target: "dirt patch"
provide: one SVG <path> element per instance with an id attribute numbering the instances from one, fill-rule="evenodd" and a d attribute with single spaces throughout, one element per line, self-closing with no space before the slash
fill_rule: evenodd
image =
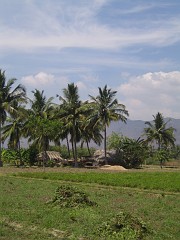
<path id="1" fill-rule="evenodd" d="M 116 165 L 118 166 L 114 165 L 116 166 L 107 165 L 103 165 L 105 166 L 100 167 L 100 169 L 105 170 L 111 170 L 115 171 L 113 170 L 120 171 L 126 171 L 128 170 L 121 166 Z"/>

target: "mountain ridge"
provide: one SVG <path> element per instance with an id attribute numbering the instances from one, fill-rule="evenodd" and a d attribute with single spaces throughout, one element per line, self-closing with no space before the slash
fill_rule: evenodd
<path id="1" fill-rule="evenodd" d="M 128 137 L 131 138 L 136 139 L 140 137 L 142 137 L 145 126 L 146 128 L 145 122 L 147 122 L 148 121 L 140 120 L 132 120 L 128 119 L 126 123 L 120 122 L 122 121 L 112 122 L 107 130 L 107 134 L 108 136 L 112 134 L 112 132 L 118 133 Z M 180 119 L 168 118 L 164 118 L 165 122 L 169 121 L 167 124 L 168 128 L 169 127 L 171 126 L 175 128 L 175 132 L 174 133 L 176 140 L 175 144 L 180 145 Z M 150 121 L 151 122 L 154 120 Z"/>

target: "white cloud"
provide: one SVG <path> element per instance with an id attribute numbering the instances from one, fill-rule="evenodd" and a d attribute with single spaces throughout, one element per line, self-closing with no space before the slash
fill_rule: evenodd
<path id="1" fill-rule="evenodd" d="M 87 87 L 82 81 L 78 81 L 77 83 L 76 81 L 76 84 L 78 88 L 79 91 L 87 91 Z"/>
<path id="2" fill-rule="evenodd" d="M 22 80 L 21 80 L 23 84 L 34 87 L 37 87 L 51 85 L 54 81 L 54 76 L 50 74 L 48 74 L 44 72 L 39 72 L 39 73 L 35 75 L 31 75 L 23 77 L 22 76 Z"/>
<path id="3" fill-rule="evenodd" d="M 15 23 L 11 24 L 6 21 L 6 24 L 3 24 L 3 18 L 0 22 L 1 39 L 0 37 L 0 50 L 7 51 L 13 49 L 24 51 L 37 50 L 37 48 L 54 48 L 59 49 L 71 47 L 77 47 L 99 49 L 114 49 L 132 46 L 139 44 L 146 44 L 160 47 L 172 44 L 180 40 L 180 18 L 170 18 L 166 21 L 163 19 L 155 23 L 152 20 L 147 23 L 140 23 L 136 27 L 129 23 L 129 26 L 125 25 L 110 26 L 99 21 L 98 15 L 99 11 L 107 1 L 99 0 L 92 1 L 81 1 L 77 4 L 73 2 L 69 3 L 62 1 L 57 2 L 53 5 L 50 1 L 46 1 L 44 5 L 35 5 L 32 0 L 25 3 L 21 12 L 15 10 L 13 17 Z M 145 24 L 147 28 L 143 28 Z"/>
<path id="4" fill-rule="evenodd" d="M 124 99 L 123 102 L 126 106 L 130 114 L 130 118 L 137 119 L 142 119 L 147 120 L 152 118 L 152 115 L 156 114 L 158 111 L 163 113 L 164 116 L 169 117 L 180 118 L 180 113 L 178 113 L 180 96 L 179 97 L 180 89 L 180 71 L 175 71 L 171 72 L 160 72 L 148 73 L 133 78 L 131 77 L 128 82 L 123 84 L 119 86 L 118 91 L 118 95 L 121 100 L 123 95 Z"/>

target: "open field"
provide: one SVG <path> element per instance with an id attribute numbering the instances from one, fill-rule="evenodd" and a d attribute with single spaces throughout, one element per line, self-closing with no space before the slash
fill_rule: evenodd
<path id="1" fill-rule="evenodd" d="M 111 236 L 107 238 L 100 236 L 98 230 L 101 225 L 109 221 L 119 212 L 125 212 L 142 219 L 152 231 L 142 239 L 172 239 L 177 240 L 180 236 L 180 194 L 179 190 L 180 180 L 180 175 L 179 171 L 174 171 L 170 172 L 165 170 L 160 172 L 144 171 L 111 172 L 79 169 L 46 169 L 45 173 L 39 169 L 35 169 L 32 173 L 32 169 L 0 168 L 0 239 L 5 240 L 18 239 L 16 240 L 64 239 L 91 240 L 118 239 Z M 98 205 L 73 208 L 64 208 L 46 203 L 53 198 L 55 190 L 60 185 L 76 186 L 80 190 L 88 194 L 89 198 L 93 201 Z M 17 174 L 17 176 L 13 176 L 12 173 Z M 137 239 L 132 237 L 126 239 Z"/>

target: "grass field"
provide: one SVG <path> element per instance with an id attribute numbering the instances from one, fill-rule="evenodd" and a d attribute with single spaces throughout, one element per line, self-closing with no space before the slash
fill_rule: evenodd
<path id="1" fill-rule="evenodd" d="M 113 238 L 113 236 L 103 237 L 99 235 L 99 228 L 111 220 L 118 212 L 125 212 L 142 219 L 147 225 L 151 232 L 142 239 L 160 239 L 164 240 L 172 239 L 176 240 L 180 238 L 180 195 L 179 191 L 180 177 L 180 173 L 178 172 L 118 172 L 109 173 L 105 172 L 100 172 L 93 170 L 84 172 L 81 170 L 63 170 L 63 172 L 46 172 L 28 172 L 14 173 L 3 174 L 3 170 L 1 168 L 0 183 L 0 240 L 33 240 L 60 239 L 87 240 L 124 239 L 137 239 L 132 237 L 128 238 Z M 53 198 L 56 188 L 61 185 L 75 186 L 81 191 L 87 193 L 90 199 L 98 204 L 97 205 L 74 208 L 64 208 L 46 203 Z"/>

